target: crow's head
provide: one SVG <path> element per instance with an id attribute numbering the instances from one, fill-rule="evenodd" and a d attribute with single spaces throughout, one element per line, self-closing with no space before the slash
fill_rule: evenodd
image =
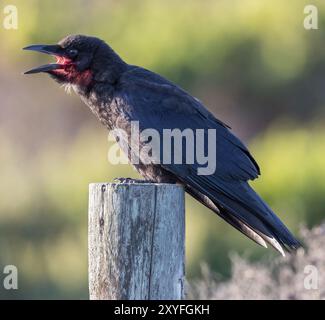
<path id="1" fill-rule="evenodd" d="M 97 80 L 102 81 L 109 81 L 113 82 L 118 73 L 124 68 L 125 64 L 113 50 L 103 41 L 98 38 L 80 35 L 70 35 L 63 39 L 57 45 L 32 45 L 24 48 L 24 50 L 29 50 L 36 51 L 52 55 L 56 58 L 56 62 L 48 64 L 29 70 L 24 74 L 30 74 L 44 72 L 50 74 L 57 82 L 64 84 L 74 84 L 84 86 L 89 86 L 92 82 Z"/>

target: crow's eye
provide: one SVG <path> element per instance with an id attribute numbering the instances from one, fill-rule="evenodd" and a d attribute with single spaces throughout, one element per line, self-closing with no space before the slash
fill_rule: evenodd
<path id="1" fill-rule="evenodd" d="M 78 50 L 74 49 L 69 49 L 67 52 L 67 53 L 70 59 L 71 58 L 75 58 L 78 54 Z"/>

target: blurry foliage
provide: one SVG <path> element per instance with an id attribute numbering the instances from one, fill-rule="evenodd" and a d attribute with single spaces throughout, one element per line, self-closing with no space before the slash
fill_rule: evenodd
<path id="1" fill-rule="evenodd" d="M 324 108 L 325 102 L 325 1 L 319 0 L 313 1 L 319 10 L 319 31 L 306 31 L 303 27 L 303 8 L 310 1 L 222 0 L 164 0 L 87 1 L 83 0 L 12 0 L 0 2 L 0 9 L 7 4 L 17 4 L 19 17 L 19 29 L 10 31 L 0 28 L 0 99 L 0 272 L 5 264 L 15 264 L 19 270 L 19 288 L 17 292 L 0 289 L 0 298 L 87 298 L 87 187 L 90 182 L 109 181 L 118 176 L 138 177 L 130 166 L 112 166 L 107 163 L 106 154 L 108 147 L 105 132 L 75 95 L 68 96 L 45 75 L 29 78 L 21 76 L 22 71 L 34 65 L 49 61 L 49 57 L 21 51 L 22 47 L 32 43 L 53 43 L 70 33 L 83 33 L 104 38 L 128 63 L 141 65 L 167 76 L 201 99 L 220 118 L 230 124 L 241 137 L 254 137 L 250 147 L 262 170 L 262 177 L 253 184 L 294 233 L 302 221 L 309 226 L 320 223 L 324 216 L 325 172 L 324 160 L 325 152 Z M 229 250 L 246 255 L 252 260 L 277 256 L 272 251 L 261 248 L 248 240 L 194 200 L 187 197 L 187 271 L 189 278 L 198 274 L 200 261 L 205 261 L 215 270 L 224 276 L 230 276 Z"/>
<path id="2" fill-rule="evenodd" d="M 190 282 L 187 291 L 187 297 L 190 299 L 233 300 L 325 300 L 325 292 L 324 288 L 325 282 L 325 257 L 323 253 L 325 242 L 325 223 L 321 225 L 310 230 L 305 228 L 301 231 L 305 244 L 305 249 L 299 249 L 296 255 L 287 256 L 286 258 L 279 257 L 274 260 L 261 263 L 251 263 L 237 255 L 233 255 L 232 260 L 232 274 L 230 279 L 224 282 L 220 281 L 220 277 L 212 272 L 206 265 L 202 265 L 202 273 L 201 278 Z"/>

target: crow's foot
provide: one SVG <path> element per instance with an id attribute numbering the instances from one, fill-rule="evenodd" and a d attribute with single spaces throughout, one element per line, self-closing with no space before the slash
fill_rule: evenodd
<path id="1" fill-rule="evenodd" d="M 146 180 L 137 179 L 127 178 L 116 178 L 112 181 L 114 182 L 119 183 L 129 184 L 142 183 L 155 183 L 154 181 Z"/>

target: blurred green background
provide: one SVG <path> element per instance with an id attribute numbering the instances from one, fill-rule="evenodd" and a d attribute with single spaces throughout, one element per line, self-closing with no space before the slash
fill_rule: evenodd
<path id="1" fill-rule="evenodd" d="M 262 169 L 262 178 L 252 183 L 294 233 L 302 223 L 312 226 L 321 222 L 324 217 L 325 193 L 325 130 L 324 126 L 325 86 L 325 1 L 312 1 L 319 9 L 319 29 L 308 31 L 303 28 L 304 8 L 310 1 L 226 0 L 146 0 L 136 1 L 36 0 L 0 1 L 0 12 L 8 3 L 18 7 L 18 30 L 7 30 L 0 26 L 0 264 L 0 298 L 88 298 L 87 281 L 87 221 L 88 183 L 109 181 L 118 176 L 138 177 L 129 165 L 113 166 L 107 162 L 108 143 L 106 131 L 75 94 L 68 95 L 46 75 L 26 77 L 21 72 L 49 60 L 43 55 L 21 51 L 22 47 L 34 43 L 54 43 L 68 34 L 77 33 L 94 35 L 104 39 L 129 63 L 144 66 L 169 78 L 202 100 L 217 117 L 230 125 L 235 133 L 247 143 Z M 189 279 L 198 276 L 201 262 L 206 261 L 212 269 L 225 277 L 229 276 L 229 252 L 237 252 L 253 260 L 270 258 L 275 252 L 258 247 L 196 202 L 187 198 L 187 274 Z M 5 291 L 1 284 L 3 267 L 9 264 L 17 265 L 19 273 L 19 290 Z"/>

